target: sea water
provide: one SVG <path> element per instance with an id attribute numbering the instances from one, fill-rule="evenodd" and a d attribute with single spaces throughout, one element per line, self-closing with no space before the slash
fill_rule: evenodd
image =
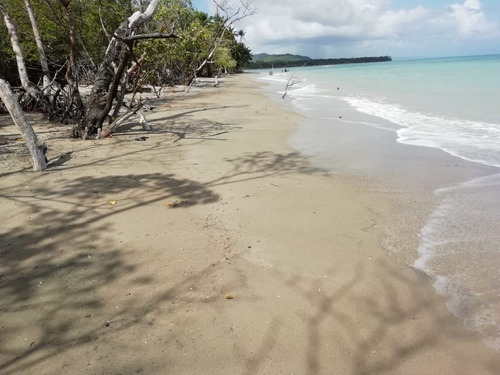
<path id="1" fill-rule="evenodd" d="M 339 65 L 292 69 L 288 73 L 278 70 L 261 72 L 258 79 L 269 84 L 267 90 L 275 95 L 285 96 L 293 109 L 322 126 L 316 126 L 309 137 L 316 137 L 316 141 L 304 146 L 296 136 L 292 142 L 293 146 L 322 160 L 329 160 L 328 134 L 336 124 L 346 124 L 351 120 L 341 117 L 346 106 L 366 116 L 357 119 L 356 123 L 395 133 L 398 143 L 438 149 L 458 158 L 482 165 L 494 167 L 490 175 L 464 181 L 455 186 L 440 187 L 434 193 L 440 202 L 419 233 L 418 258 L 413 266 L 432 277 L 436 290 L 447 298 L 449 309 L 462 320 L 467 328 L 482 334 L 487 345 L 500 352 L 500 55 L 397 61 L 378 63 Z"/>

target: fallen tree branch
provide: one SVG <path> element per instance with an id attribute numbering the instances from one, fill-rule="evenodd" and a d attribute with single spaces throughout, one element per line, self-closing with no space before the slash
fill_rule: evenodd
<path id="1" fill-rule="evenodd" d="M 161 39 L 178 38 L 177 34 L 172 33 L 168 34 L 160 33 L 152 33 L 148 34 L 142 34 L 132 35 L 125 38 L 121 38 L 122 41 L 129 42 L 147 39 Z M 114 38 L 121 39 L 115 35 L 112 36 L 116 37 Z"/>
<path id="2" fill-rule="evenodd" d="M 98 138 L 109 137 L 114 130 L 114 129 L 122 124 L 132 116 L 140 112 L 142 116 L 143 117 L 144 117 L 140 111 L 142 107 L 147 103 L 145 102 L 140 102 L 137 106 L 132 108 L 127 111 L 120 117 L 116 119 L 104 129 L 101 133 Z M 145 126 L 143 124 L 143 127 L 147 130 Z M 149 123 L 147 126 L 149 127 Z M 142 122 L 142 117 L 141 119 Z"/>
<path id="3" fill-rule="evenodd" d="M 292 81 L 293 78 L 295 74 L 294 72 L 290 77 L 286 84 L 285 91 L 282 97 L 283 100 L 287 94 L 289 89 L 298 82 L 296 81 Z"/>

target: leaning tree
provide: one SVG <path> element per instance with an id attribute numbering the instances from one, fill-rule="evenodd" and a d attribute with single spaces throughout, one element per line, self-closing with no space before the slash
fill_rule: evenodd
<path id="1" fill-rule="evenodd" d="M 172 24 L 170 33 L 159 32 L 149 33 L 138 33 L 139 28 L 152 18 L 154 14 L 159 7 L 161 0 L 152 0 L 145 11 L 137 11 L 121 23 L 112 35 L 103 60 L 99 67 L 94 84 L 87 103 L 83 119 L 74 129 L 74 136 L 85 138 L 100 137 L 103 124 L 108 117 L 118 93 L 118 88 L 121 87 L 122 93 L 126 90 L 127 76 L 131 70 L 127 69 L 132 59 L 137 65 L 142 61 L 134 55 L 134 44 L 141 40 L 177 38 Z M 199 63 L 192 71 L 188 84 L 192 83 L 202 69 L 211 62 L 216 52 L 228 35 L 232 36 L 231 24 L 254 13 L 247 1 L 240 1 L 239 6 L 234 10 L 229 7 L 227 0 L 218 1 L 214 0 L 217 11 L 216 20 L 216 28 L 205 54 Z M 119 99 L 116 104 L 118 109 L 121 104 Z M 116 107 L 113 114 L 117 114 Z"/>
<path id="2" fill-rule="evenodd" d="M 74 130 L 74 136 L 86 138 L 99 136 L 104 122 L 108 116 L 118 92 L 118 89 L 127 70 L 129 63 L 134 56 L 133 51 L 134 45 L 138 40 L 160 38 L 172 38 L 176 37 L 173 31 L 167 34 L 163 33 L 158 33 L 138 34 L 137 29 L 152 17 L 160 4 L 161 0 L 152 0 L 149 4 L 145 11 L 138 10 L 120 24 L 114 32 L 106 50 L 105 55 L 98 69 L 93 87 L 87 102 L 85 112 L 82 120 Z M 121 90 L 125 90 L 124 86 Z"/>
<path id="3" fill-rule="evenodd" d="M 138 82 L 137 77 L 146 58 L 147 50 L 142 49 L 143 56 L 137 57 L 134 52 L 139 41 L 157 39 L 165 40 L 178 39 L 173 27 L 183 21 L 175 15 L 171 19 L 165 18 L 152 27 L 147 26 L 163 2 L 168 10 L 176 4 L 190 9 L 186 13 L 193 12 L 201 23 L 207 38 L 194 37 L 204 45 L 191 55 L 191 62 L 185 66 L 187 83 L 191 83 L 207 66 L 211 66 L 215 60 L 226 61 L 228 66 L 233 60 L 231 44 L 234 38 L 232 25 L 237 21 L 253 13 L 246 0 L 239 0 L 240 5 L 235 11 L 230 8 L 227 0 L 213 0 L 218 13 L 213 17 L 206 17 L 206 24 L 201 16 L 201 12 L 193 11 L 189 1 L 181 0 L 149 0 L 145 6 L 132 0 L 90 0 L 83 2 L 74 0 L 23 0 L 32 27 L 43 75 L 43 84 L 37 85 L 30 82 L 15 26 L 2 4 L 7 3 L 11 4 L 11 10 L 16 9 L 12 5 L 16 0 L 0 0 L 0 10 L 9 32 L 12 48 L 16 60 L 22 87 L 21 94 L 43 104 L 50 118 L 66 123 L 70 120 L 74 120 L 73 136 L 86 139 L 100 137 L 104 122 L 108 119 L 116 125 L 123 97 L 132 78 Z M 48 66 L 48 60 L 53 64 L 61 54 L 47 58 L 41 33 L 37 24 L 36 10 L 45 14 L 38 18 L 45 23 L 42 31 L 46 31 L 47 19 L 51 19 L 57 30 L 65 30 L 67 42 L 64 54 L 68 56 L 67 60 L 59 65 L 56 72 L 53 65 Z M 82 71 L 89 72 L 88 65 L 82 66 L 82 55 L 90 64 L 91 73 L 85 75 L 92 78 L 92 88 L 88 98 L 84 101 L 80 95 L 79 85 Z M 107 22 L 109 15 L 101 9 L 104 3 L 117 6 L 122 21 Z M 101 48 L 103 34 L 107 37 L 107 49 Z M 89 42 L 86 35 L 101 39 L 98 43 Z M 89 28 L 86 22 L 93 14 L 93 28 Z M 61 32 L 50 34 L 60 40 Z M 59 73 L 65 68 L 64 81 Z M 126 18 L 124 11 L 133 13 Z M 34 11 L 31 1 L 38 6 Z M 53 51 L 53 45 L 49 44 L 48 50 Z M 199 34 L 196 25 L 193 34 Z M 105 33 L 96 33 L 102 27 Z M 26 28 L 26 22 L 20 21 L 21 25 Z M 186 34 L 182 34 L 181 41 L 186 38 Z M 164 54 L 170 54 L 168 48 Z M 100 47 L 103 52 L 99 55 Z"/>

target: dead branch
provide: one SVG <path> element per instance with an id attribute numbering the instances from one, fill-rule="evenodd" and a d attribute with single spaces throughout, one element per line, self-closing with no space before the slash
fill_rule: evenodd
<path id="1" fill-rule="evenodd" d="M 131 42 L 140 40 L 151 39 L 163 39 L 178 38 L 177 34 L 171 33 L 167 34 L 163 33 L 151 33 L 147 34 L 141 34 L 133 35 L 120 39 L 126 42 Z M 120 38 L 115 36 L 113 36 L 118 39 Z"/>
<path id="2" fill-rule="evenodd" d="M 294 72 L 290 77 L 285 87 L 285 91 L 282 97 L 283 100 L 287 94 L 288 90 L 294 85 L 299 82 L 297 81 L 292 81 L 293 78 L 295 74 Z"/>
<path id="3" fill-rule="evenodd" d="M 146 101 L 141 101 L 137 106 L 132 108 L 128 110 L 120 117 L 116 119 L 103 130 L 99 136 L 101 138 L 110 136 L 116 127 L 120 126 L 122 124 L 132 116 L 136 114 L 137 114 L 146 103 Z M 143 118 L 142 111 L 141 113 L 141 114 Z M 139 120 L 142 121 L 142 119 Z"/>

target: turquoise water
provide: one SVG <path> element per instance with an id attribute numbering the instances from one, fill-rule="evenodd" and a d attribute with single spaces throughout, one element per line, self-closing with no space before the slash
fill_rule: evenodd
<path id="1" fill-rule="evenodd" d="M 283 96 L 287 84 L 291 85 L 286 92 L 287 104 L 317 124 L 309 130 L 308 137 L 317 137 L 316 144 L 309 139 L 307 146 L 301 145 L 299 137 L 291 144 L 302 151 L 306 150 L 318 160 L 332 160 L 332 169 L 335 168 L 332 148 L 344 128 L 338 126 L 354 122 L 342 115 L 347 107 L 363 115 L 355 123 L 394 132 L 397 143 L 439 149 L 457 158 L 492 167 L 492 175 L 464 181 L 455 186 L 440 187 L 434 193 L 439 203 L 419 232 L 418 259 L 413 266 L 432 277 L 437 291 L 447 297 L 449 310 L 462 319 L 467 328 L 481 333 L 487 345 L 500 352 L 500 168 L 500 140 L 500 55 L 400 61 L 381 63 L 342 65 L 293 69 L 289 72 L 275 71 L 273 75 L 263 71 L 258 79 L 269 84 L 266 90 Z M 415 181 L 423 177 L 416 175 Z"/>
<path id="2" fill-rule="evenodd" d="M 384 63 L 342 65 L 297 69 L 288 73 L 277 72 L 271 76 L 266 73 L 261 79 L 274 83 L 283 90 L 289 78 L 293 74 L 292 82 L 297 81 L 288 92 L 287 96 L 292 99 L 295 106 L 303 114 L 325 119 L 338 117 L 336 113 L 329 111 L 332 107 L 333 100 L 339 100 L 348 104 L 359 111 L 388 121 L 397 127 L 398 142 L 421 146 L 434 147 L 464 159 L 500 168 L 500 54 L 487 56 L 403 61 L 395 61 Z"/>
<path id="3" fill-rule="evenodd" d="M 306 76 L 312 80 L 321 79 L 325 84 L 330 83 L 341 88 L 343 95 L 397 105 L 408 110 L 458 119 L 466 119 L 472 121 L 499 122 L 500 55 L 489 56 L 397 61 L 382 63 L 335 66 L 321 69 L 311 70 Z M 325 82 L 325 73 L 329 78 Z"/>

